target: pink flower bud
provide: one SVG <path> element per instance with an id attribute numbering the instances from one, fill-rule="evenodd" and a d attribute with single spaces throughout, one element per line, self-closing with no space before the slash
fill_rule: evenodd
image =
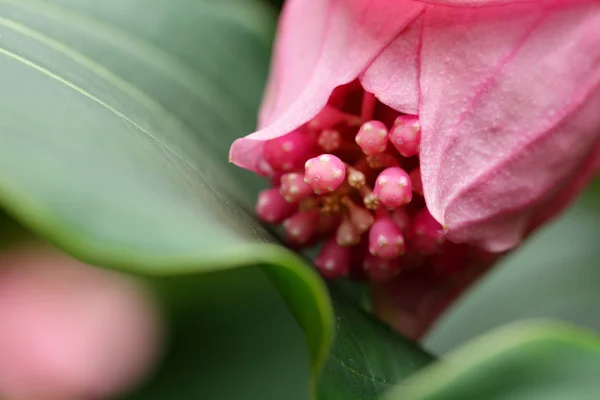
<path id="1" fill-rule="evenodd" d="M 296 130 L 284 136 L 274 139 L 265 142 L 263 149 L 263 158 L 274 170 L 285 172 L 300 167 L 306 158 L 310 153 L 312 145 L 306 132 Z"/>
<path id="2" fill-rule="evenodd" d="M 377 178 L 373 192 L 382 204 L 389 209 L 394 209 L 408 204 L 412 198 L 412 186 L 409 175 L 402 169 L 398 167 L 391 167 L 393 168 L 388 168 L 381 172 Z"/>
<path id="3" fill-rule="evenodd" d="M 349 247 L 339 245 L 335 238 L 330 238 L 324 245 L 315 259 L 315 265 L 323 276 L 330 279 L 337 278 L 348 274 L 350 266 L 350 262 L 352 253 L 352 249 Z"/>
<path id="4" fill-rule="evenodd" d="M 409 227 L 407 234 L 407 238 L 413 248 L 427 254 L 434 253 L 443 243 L 445 239 L 442 226 L 434 219 L 426 208 L 420 211 L 413 219 Z"/>
<path id="5" fill-rule="evenodd" d="M 340 132 L 336 130 L 332 129 L 323 130 L 319 135 L 318 142 L 319 146 L 326 152 L 330 152 L 334 151 L 339 148 L 342 142 L 342 138 Z"/>
<path id="6" fill-rule="evenodd" d="M 400 272 L 400 261 L 397 259 L 384 259 L 370 254 L 366 256 L 364 263 L 364 269 L 367 275 L 372 282 L 386 282 L 397 276 Z"/>
<path id="7" fill-rule="evenodd" d="M 420 125 L 417 117 L 407 115 L 399 117 L 395 120 L 394 126 L 390 132 L 390 141 L 402 156 L 407 157 L 413 156 L 419 153 L 420 141 Z"/>
<path id="8" fill-rule="evenodd" d="M 391 218 L 386 215 L 381 215 L 376 220 L 369 232 L 369 252 L 373 255 L 385 259 L 393 259 L 397 258 L 403 254 L 405 250 L 405 245 L 404 238 L 401 231 L 391 219 Z"/>
<path id="9" fill-rule="evenodd" d="M 264 189 L 259 194 L 255 210 L 257 214 L 263 221 L 274 224 L 278 224 L 293 214 L 296 210 L 297 206 L 286 201 L 281 195 L 278 188 Z"/>
<path id="10" fill-rule="evenodd" d="M 312 188 L 315 194 L 321 194 L 331 192 L 338 188 L 345 179 L 345 165 L 338 157 L 328 154 L 323 154 L 319 156 L 308 160 L 305 164 L 305 180 Z"/>
<path id="11" fill-rule="evenodd" d="M 289 173 L 282 175 L 280 181 L 281 184 L 280 189 L 280 193 L 283 198 L 287 201 L 291 203 L 295 203 L 310 196 L 313 192 L 311 186 L 307 184 L 304 180 L 304 176 L 300 173 Z"/>
<path id="12" fill-rule="evenodd" d="M 318 211 L 314 210 L 299 212 L 283 221 L 283 226 L 286 232 L 288 241 L 292 243 L 301 245 L 308 243 L 316 232 L 316 228 L 319 217 Z"/>
<path id="13" fill-rule="evenodd" d="M 375 155 L 384 152 L 386 149 L 388 141 L 388 133 L 387 129 L 383 123 L 379 121 L 370 121 L 363 124 L 359 130 L 355 138 L 355 141 L 366 155 Z"/>
<path id="14" fill-rule="evenodd" d="M 337 243 L 341 246 L 354 246 L 360 242 L 360 235 L 356 227 L 352 223 L 349 218 L 345 217 L 341 222 L 336 232 L 336 239 Z"/>

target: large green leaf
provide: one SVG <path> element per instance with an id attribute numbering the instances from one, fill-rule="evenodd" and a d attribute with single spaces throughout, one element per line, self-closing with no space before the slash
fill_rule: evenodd
<path id="1" fill-rule="evenodd" d="M 55 1 L 1 0 L 0 5 L 0 88 L 0 198 L 7 210 L 34 231 L 78 257 L 91 263 L 135 272 L 166 275 L 210 271 L 260 263 L 278 287 L 306 332 L 315 372 L 326 356 L 332 334 L 332 313 L 326 290 L 319 277 L 294 254 L 271 242 L 269 235 L 249 214 L 257 187 L 249 176 L 239 180 L 238 171 L 226 163 L 227 149 L 233 138 L 251 130 L 267 68 L 273 18 L 259 3 L 246 1 L 152 0 L 65 0 Z"/>
<path id="2" fill-rule="evenodd" d="M 452 400 L 475 399 L 504 400 L 562 400 L 566 399 L 589 400 L 597 399 L 600 392 L 600 336 L 561 324 L 542 322 L 526 324 L 519 324 L 501 329 L 469 343 L 438 363 L 423 370 L 406 381 L 404 385 L 393 390 L 385 399 L 390 400 Z"/>
<path id="3" fill-rule="evenodd" d="M 267 70 L 274 16 L 262 3 L 246 0 L 0 0 L 0 201 L 6 210 L 30 229 L 75 256 L 90 263 L 136 273 L 165 276 L 225 270 L 236 267 L 258 265 L 273 282 L 306 334 L 314 374 L 324 365 L 333 336 L 333 314 L 327 291 L 320 278 L 296 255 L 280 246 L 252 217 L 253 202 L 261 184 L 257 178 L 226 163 L 231 140 L 252 130 Z M 337 338 L 333 355 L 318 386 L 321 399 L 352 398 L 363 400 L 377 399 L 385 389 L 428 361 L 430 357 L 343 301 L 337 301 Z"/>
<path id="4" fill-rule="evenodd" d="M 152 280 L 152 284 L 165 311 L 171 339 L 163 362 L 153 378 L 145 385 L 129 396 L 127 400 L 166 400 L 225 399 L 230 400 L 267 399 L 308 400 L 309 362 L 301 331 L 268 281 L 256 267 L 250 267 L 218 272 L 206 275 L 189 277 L 171 277 Z"/>
<path id="5" fill-rule="evenodd" d="M 433 358 L 414 343 L 398 335 L 386 326 L 375 321 L 363 311 L 346 298 L 345 294 L 333 288 L 336 316 L 337 334 L 330 357 L 323 371 L 318 390 L 320 400 L 344 400 L 348 399 L 367 400 L 380 400 L 389 389 L 431 362 Z"/>

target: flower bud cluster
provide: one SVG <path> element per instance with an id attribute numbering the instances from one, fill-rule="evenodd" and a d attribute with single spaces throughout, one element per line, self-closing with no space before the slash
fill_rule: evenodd
<path id="1" fill-rule="evenodd" d="M 288 243 L 297 249 L 322 244 L 314 263 L 324 277 L 332 279 L 347 275 L 380 282 L 389 280 L 399 274 L 401 270 L 419 267 L 429 257 L 439 257 L 444 251 L 445 239 L 442 227 L 430 214 L 425 205 L 420 179 L 419 162 L 420 125 L 417 116 L 401 115 L 379 103 L 369 107 L 349 105 L 340 109 L 325 108 L 316 118 L 295 131 L 264 143 L 261 165 L 274 186 L 260 193 L 256 208 L 257 215 L 267 223 L 283 226 Z M 372 95 L 363 92 L 363 101 L 372 102 Z M 335 118 L 327 114 L 334 112 Z"/>

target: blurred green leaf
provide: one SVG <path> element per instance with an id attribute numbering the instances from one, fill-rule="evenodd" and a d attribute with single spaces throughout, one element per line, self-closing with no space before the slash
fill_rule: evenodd
<path id="1" fill-rule="evenodd" d="M 163 400 L 172 398 L 177 400 L 220 399 L 234 400 L 265 399 L 308 400 L 309 361 L 302 333 L 278 295 L 258 268 L 250 267 L 191 277 L 173 277 L 151 280 L 167 316 L 170 338 L 164 361 L 151 381 L 125 399 L 130 400 Z"/>
<path id="2" fill-rule="evenodd" d="M 508 400 L 562 400 L 567 399 L 590 400 L 597 399 L 600 392 L 600 336 L 565 325 L 554 323 L 534 322 L 506 327 L 476 340 L 466 345 L 436 364 L 423 370 L 392 391 L 385 399 L 390 400 L 455 400 L 473 399 Z"/>
<path id="3" fill-rule="evenodd" d="M 4 211 L 0 209 L 0 251 L 7 249 L 16 244 L 27 241 L 32 239 L 32 235 L 28 231 L 18 224 L 8 215 Z"/>
<path id="4" fill-rule="evenodd" d="M 600 234 L 600 181 L 597 180 L 572 207 L 557 220 L 529 238 L 523 245 L 499 264 L 459 301 L 439 322 L 425 342 L 427 347 L 439 354 L 454 348 L 469 339 L 480 335 L 496 327 L 518 320 L 533 318 L 553 318 L 600 331 L 600 315 L 597 310 L 600 299 L 600 269 L 598 263 L 600 252 L 598 241 Z"/>
<path id="5" fill-rule="evenodd" d="M 57 246 L 88 263 L 141 274 L 166 277 L 228 270 L 236 267 L 258 265 L 276 287 L 305 332 L 314 375 L 325 362 L 334 335 L 331 303 L 322 280 L 300 257 L 280 246 L 252 216 L 253 203 L 262 184 L 258 178 L 226 163 L 230 142 L 252 130 L 268 66 L 275 16 L 263 2 L 244 0 L 52 0 L 0 0 L 0 144 L 0 203 L 21 223 Z M 387 387 L 426 363 L 431 358 L 363 313 L 353 310 L 345 299 L 337 303 L 337 338 L 334 352 L 318 385 L 321 400 L 352 397 L 361 400 L 377 399 Z M 191 378 L 197 371 L 182 373 L 189 358 L 200 353 L 190 350 L 189 354 L 169 353 L 165 370 L 157 376 L 156 393 L 183 393 L 183 386 L 191 385 L 190 398 L 197 398 L 200 388 Z M 196 333 L 198 328 L 172 321 L 178 327 L 173 346 L 191 346 L 186 328 Z M 140 399 L 154 392 L 149 389 Z"/>

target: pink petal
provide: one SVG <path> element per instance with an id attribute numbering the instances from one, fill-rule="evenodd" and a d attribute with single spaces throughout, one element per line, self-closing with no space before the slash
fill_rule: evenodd
<path id="1" fill-rule="evenodd" d="M 459 6 L 478 7 L 486 7 L 491 6 L 506 5 L 516 3 L 522 4 L 531 3 L 540 3 L 546 1 L 547 3 L 555 0 L 415 0 L 421 2 L 440 5 L 445 6 L 455 7 Z"/>
<path id="2" fill-rule="evenodd" d="M 230 158 L 238 166 L 254 170 L 262 147 L 262 141 L 279 137 L 296 129 L 314 117 L 326 104 L 330 95 L 334 89 L 355 79 L 373 60 L 423 9 L 424 5 L 416 2 L 386 0 L 288 0 L 282 13 L 270 76 L 261 110 L 259 121 L 260 130 L 244 138 L 236 140 L 231 147 Z"/>
<path id="3" fill-rule="evenodd" d="M 560 189 L 560 191 L 551 197 L 537 208 L 527 230 L 532 231 L 550 219 L 558 215 L 564 208 L 570 204 L 574 197 L 578 195 L 597 174 L 600 170 L 600 142 L 598 142 L 588 158 L 581 165 L 578 174 L 568 181 L 566 185 Z"/>
<path id="4" fill-rule="evenodd" d="M 425 197 L 431 213 L 439 222 L 448 227 L 450 240 L 478 244 L 491 251 L 501 251 L 515 246 L 523 237 L 536 204 L 578 176 L 581 161 L 589 157 L 600 138 L 600 55 L 600 4 L 596 1 L 561 0 L 553 2 L 473 9 L 429 6 L 426 12 L 421 59 L 421 105 L 420 116 L 422 127 L 421 170 Z"/>
<path id="5" fill-rule="evenodd" d="M 414 115 L 418 113 L 419 90 L 418 73 L 418 54 L 420 50 L 420 43 L 423 18 L 418 18 L 404 31 L 396 37 L 392 43 L 383 51 L 367 69 L 360 78 L 363 88 L 367 91 L 375 94 L 379 101 L 400 112 Z"/>

